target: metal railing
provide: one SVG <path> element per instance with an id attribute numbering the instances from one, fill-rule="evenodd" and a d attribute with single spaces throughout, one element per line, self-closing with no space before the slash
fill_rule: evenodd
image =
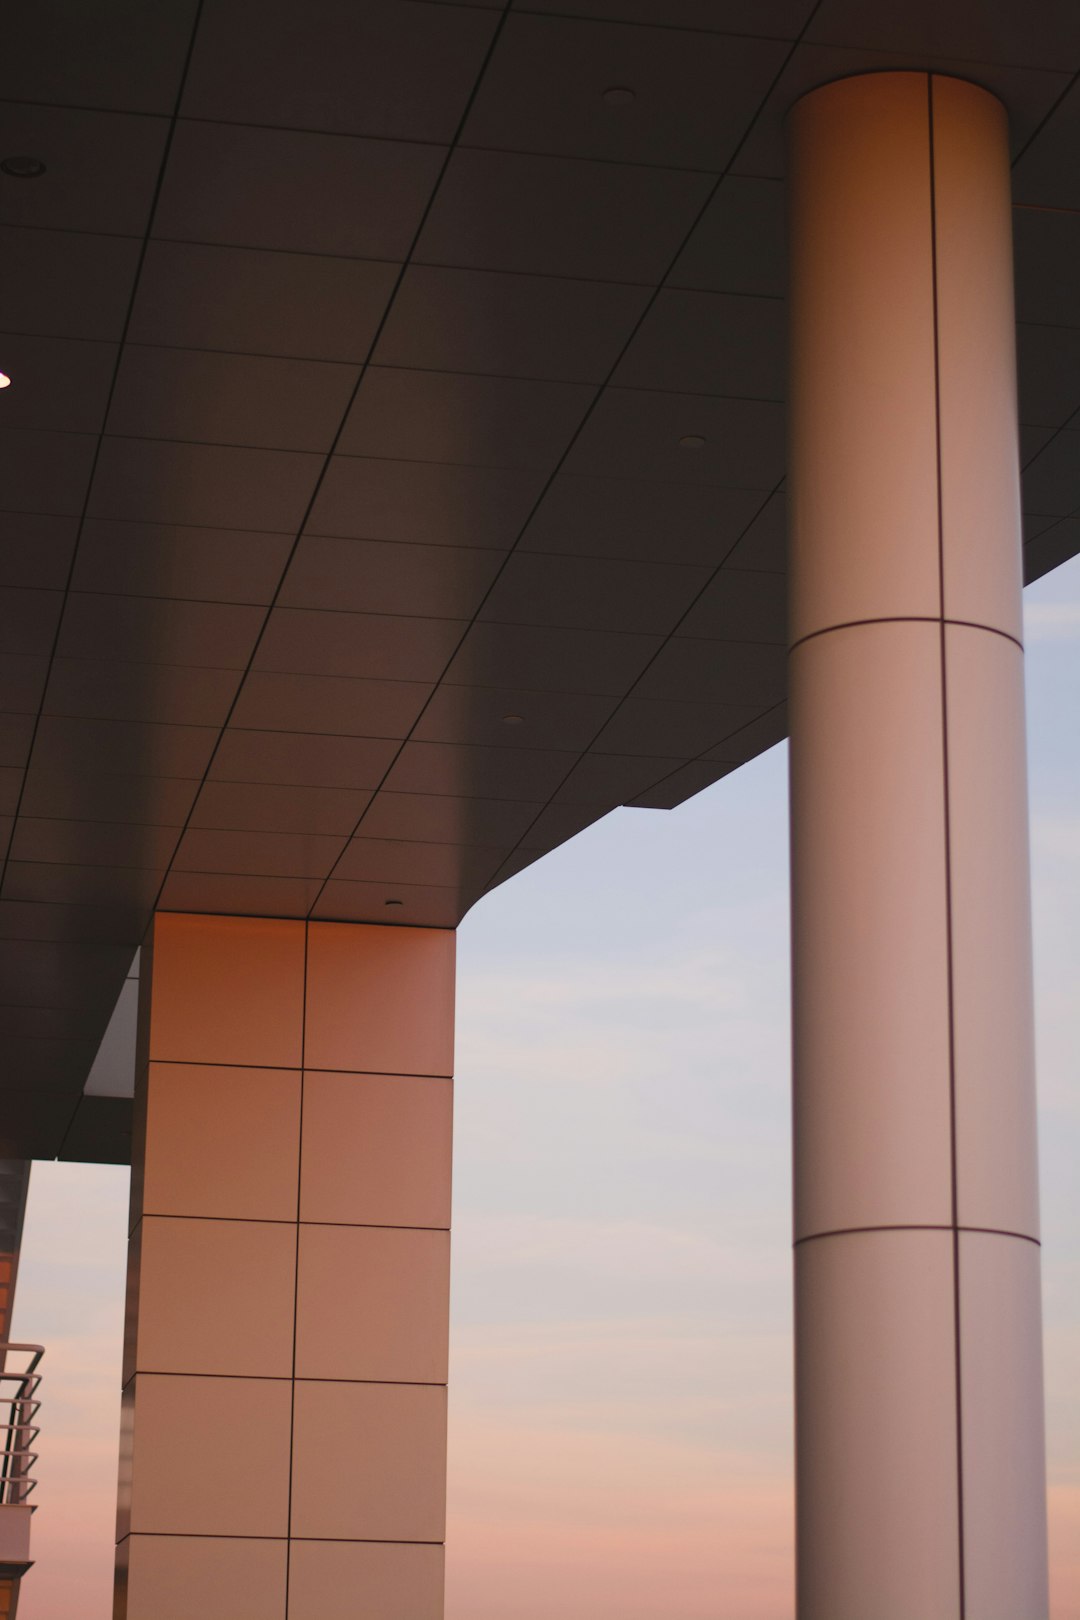
<path id="1" fill-rule="evenodd" d="M 43 1345 L 0 1343 L 0 1505 L 27 1506 L 33 1511 L 35 1505 L 28 1500 L 37 1483 L 32 1474 L 38 1454 L 32 1449 L 40 1431 L 36 1420 L 40 1405 L 37 1393 L 42 1379 L 37 1370 L 44 1352 Z M 24 1365 L 11 1366 L 12 1357 Z"/>

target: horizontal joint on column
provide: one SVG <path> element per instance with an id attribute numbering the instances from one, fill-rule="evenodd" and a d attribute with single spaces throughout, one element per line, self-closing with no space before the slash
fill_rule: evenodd
<path id="1" fill-rule="evenodd" d="M 997 627 L 974 621 L 943 616 L 919 615 L 886 615 L 839 622 L 805 633 L 789 645 L 789 654 L 808 641 L 841 631 L 868 626 L 903 623 L 924 623 L 936 626 L 954 626 L 983 631 L 1010 642 L 1023 653 L 1023 643 L 1016 637 Z"/>
<path id="2" fill-rule="evenodd" d="M 806 1234 L 794 1240 L 794 1247 L 819 1240 L 844 1236 L 903 1231 L 939 1231 L 951 1234 L 958 1233 L 976 1233 L 1020 1240 L 1041 1247 L 1040 1239 L 1030 1234 L 1004 1229 L 948 1223 L 889 1223 L 876 1225 L 841 1228 Z"/>

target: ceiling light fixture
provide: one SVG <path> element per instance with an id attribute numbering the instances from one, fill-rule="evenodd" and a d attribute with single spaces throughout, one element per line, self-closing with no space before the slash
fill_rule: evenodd
<path id="1" fill-rule="evenodd" d="M 687 435 L 680 438 L 678 442 L 680 447 L 687 450 L 699 450 L 705 447 L 706 440 L 703 436 L 697 435 Z"/>
<path id="2" fill-rule="evenodd" d="M 6 374 L 0 371 L 0 390 L 9 387 L 11 383 L 11 378 Z"/>
<path id="3" fill-rule="evenodd" d="M 401 899 L 395 898 L 391 898 L 384 901 L 384 905 L 387 907 L 402 907 L 404 903 Z"/>
<path id="4" fill-rule="evenodd" d="M 625 86 L 612 86 L 604 90 L 602 99 L 608 106 L 625 106 L 633 103 L 636 98 L 636 93 L 632 88 Z"/>
<path id="5" fill-rule="evenodd" d="M 13 155 L 0 160 L 0 171 L 10 177 L 22 179 L 36 179 L 46 173 L 46 164 L 38 158 L 27 155 Z"/>
<path id="6" fill-rule="evenodd" d="M 502 717 L 504 724 L 513 726 L 522 724 L 524 717 L 518 714 L 509 713 Z"/>

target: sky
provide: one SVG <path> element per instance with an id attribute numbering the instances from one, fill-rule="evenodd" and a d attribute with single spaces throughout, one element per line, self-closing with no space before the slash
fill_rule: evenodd
<path id="1" fill-rule="evenodd" d="M 786 744 L 671 812 L 619 810 L 481 902 L 460 928 L 446 1620 L 793 1620 L 793 1534 Z M 1080 993 L 1080 558 L 1028 589 L 1026 599 L 1053 1620 L 1080 1620 Z M 19 1620 L 109 1620 L 128 1172 L 114 1167 L 38 1164 L 33 1170 L 14 1334 L 47 1344 L 33 1569 L 24 1586 Z"/>

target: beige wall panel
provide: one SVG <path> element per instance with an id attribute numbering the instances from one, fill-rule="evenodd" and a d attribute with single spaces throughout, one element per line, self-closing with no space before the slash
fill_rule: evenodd
<path id="1" fill-rule="evenodd" d="M 126 1545 L 128 1562 L 128 1607 L 132 1620 L 235 1620 L 283 1620 L 287 1561 L 285 1540 L 248 1540 L 220 1537 L 133 1536 Z"/>
<path id="2" fill-rule="evenodd" d="M 371 1074 L 306 1072 L 300 1209 L 302 1221 L 446 1228 L 450 1225 L 453 1086 L 449 1079 Z"/>
<path id="3" fill-rule="evenodd" d="M 1004 636 L 951 625 L 946 632 L 954 959 L 953 979 L 957 1116 L 958 1203 L 960 1224 L 993 1227 L 1037 1237 L 1039 1231 L 1033 1002 L 1023 667 L 1021 650 Z"/>
<path id="4" fill-rule="evenodd" d="M 140 1227 L 137 1334 L 124 1381 L 136 1371 L 288 1378 L 292 1372 L 296 1262 L 295 1224 L 144 1217 Z"/>
<path id="5" fill-rule="evenodd" d="M 952 1233 L 906 1231 L 848 1235 L 805 1242 L 796 1249 L 797 1421 L 799 1620 L 958 1620 L 959 1582 Z"/>
<path id="6" fill-rule="evenodd" d="M 300 1139 L 300 1071 L 193 1065 L 151 1064 L 148 1083 L 143 1209 L 146 1213 L 263 1220 L 296 1220 Z"/>
<path id="7" fill-rule="evenodd" d="M 287 1532 L 290 1416 L 290 1384 L 287 1380 L 141 1375 L 133 1381 L 136 1445 L 131 1486 L 131 1530 L 135 1533 L 281 1538 Z"/>
<path id="8" fill-rule="evenodd" d="M 310 1068 L 420 1075 L 452 1075 L 453 1059 L 455 933 L 449 930 L 324 923 L 311 923 L 309 933 L 304 1066 Z"/>
<path id="9" fill-rule="evenodd" d="M 878 74 L 834 82 L 796 105 L 791 114 L 791 257 L 798 270 L 792 285 L 791 639 L 832 626 L 877 617 L 939 613 L 931 214 L 927 77 L 915 74 Z"/>
<path id="10" fill-rule="evenodd" d="M 296 1317 L 296 1377 L 428 1383 L 447 1382 L 450 1242 L 448 1232 L 384 1228 L 304 1225 L 300 1230 Z"/>
<path id="11" fill-rule="evenodd" d="M 297 1067 L 301 1062 L 303 1007 L 304 922 L 284 920 L 159 913 L 155 919 L 149 1056 L 151 1060 L 253 1066 Z"/>
<path id="12" fill-rule="evenodd" d="M 445 1525 L 446 1388 L 412 1385 L 316 1382 L 296 1382 L 293 1442 L 292 1535 L 301 1538 L 441 1542 Z"/>
<path id="13" fill-rule="evenodd" d="M 962 1233 L 960 1240 L 960 1304 L 963 1392 L 965 1569 L 968 1614 L 975 1620 L 1043 1620 L 1048 1612 L 1044 1432 L 1040 1314 L 1040 1254 L 1037 1245 L 1026 1240 L 979 1233 Z"/>
<path id="14" fill-rule="evenodd" d="M 950 1222 L 951 1188 L 946 891 L 939 632 L 933 624 L 904 622 L 855 627 L 813 638 L 795 649 L 791 659 L 794 1008 L 796 1173 L 796 1235 L 881 1224 Z"/>
<path id="15" fill-rule="evenodd" d="M 442 1547 L 430 1546 L 297 1540 L 291 1547 L 288 1620 L 443 1620 L 444 1555 Z"/>
<path id="16" fill-rule="evenodd" d="M 932 79 L 936 213 L 939 375 L 945 616 L 991 626 L 1022 637 L 1020 492 L 1017 423 L 1010 166 L 1007 114 L 997 98 L 973 84 L 935 75 Z"/>

